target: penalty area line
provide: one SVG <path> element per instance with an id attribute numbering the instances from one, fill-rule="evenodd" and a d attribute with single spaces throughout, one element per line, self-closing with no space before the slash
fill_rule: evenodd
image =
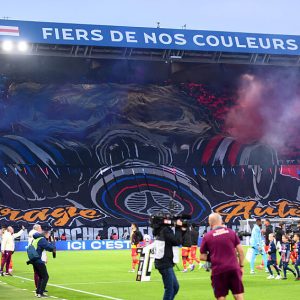
<path id="1" fill-rule="evenodd" d="M 71 288 L 60 285 L 53 284 L 49 283 L 48 286 L 51 286 L 59 288 L 76 292 L 84 294 L 90 295 L 107 299 L 116 300 L 123 300 L 125 299 L 117 298 L 101 294 L 94 293 L 81 290 Z M 17 278 L 29 281 L 33 281 L 35 280 L 19 276 L 14 275 L 15 278 Z"/>

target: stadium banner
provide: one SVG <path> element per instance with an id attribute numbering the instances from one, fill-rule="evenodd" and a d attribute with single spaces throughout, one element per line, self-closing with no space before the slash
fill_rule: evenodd
<path id="1" fill-rule="evenodd" d="M 55 44 L 60 44 L 86 46 L 95 46 L 137 48 L 186 50 L 201 51 L 212 51 L 246 53 L 259 53 L 289 55 L 300 55 L 300 36 L 292 35 L 268 34 L 229 32 L 176 29 L 132 27 L 118 26 L 77 24 L 33 22 L 28 21 L 6 20 L 0 20 L 0 40 L 7 40 L 26 41 L 30 43 Z"/>
<path id="2" fill-rule="evenodd" d="M 102 83 L 90 84 L 11 82 L 10 77 L 0 77 L 0 88 L 4 96 L 0 112 L 2 116 L 0 144 L 0 223 L 13 226 L 16 232 L 23 224 L 29 232 L 36 223 L 55 230 L 58 237 L 65 233 L 69 240 L 94 240 L 99 233 L 102 239 L 107 239 L 115 232 L 120 239 L 126 231 L 129 235 L 131 223 L 137 223 L 143 234 L 151 234 L 149 227 L 149 216 L 161 212 L 178 215 L 190 215 L 189 222 L 203 226 L 207 224 L 208 215 L 213 211 L 220 213 L 226 223 L 236 226 L 242 220 L 258 217 L 281 218 L 300 217 L 300 165 L 280 165 L 278 157 L 284 155 L 272 147 L 261 142 L 240 142 L 224 133 L 207 117 L 207 107 L 191 94 L 198 86 L 192 86 Z M 295 134 L 289 137 L 287 150 L 300 148 Z M 205 99 L 210 97 L 210 90 L 205 90 Z"/>
<path id="3" fill-rule="evenodd" d="M 131 245 L 129 240 L 73 240 L 71 241 L 57 241 L 55 245 L 56 245 L 57 252 L 58 251 L 81 250 L 126 250 L 131 249 Z M 28 245 L 28 241 L 18 241 L 20 242 L 15 242 L 15 251 L 26 251 Z M 198 245 L 200 245 L 203 238 L 199 238 Z"/>
<path id="4" fill-rule="evenodd" d="M 116 241 L 108 240 L 80 240 L 76 241 L 60 241 L 56 242 L 56 248 L 58 251 L 75 250 L 114 250 L 129 249 L 131 248 L 130 241 L 128 240 L 114 240 Z M 29 243 L 25 241 L 15 242 L 15 251 L 26 251 L 28 244 Z"/>

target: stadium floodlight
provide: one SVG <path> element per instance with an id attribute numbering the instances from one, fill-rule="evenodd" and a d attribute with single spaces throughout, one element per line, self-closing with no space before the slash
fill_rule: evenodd
<path id="1" fill-rule="evenodd" d="M 23 41 L 22 41 L 18 43 L 18 50 L 21 52 L 25 52 L 27 51 L 29 47 L 27 42 Z"/>
<path id="2" fill-rule="evenodd" d="M 14 46 L 12 42 L 12 41 L 7 40 L 3 42 L 2 45 L 2 49 L 7 52 L 11 52 L 12 51 Z"/>

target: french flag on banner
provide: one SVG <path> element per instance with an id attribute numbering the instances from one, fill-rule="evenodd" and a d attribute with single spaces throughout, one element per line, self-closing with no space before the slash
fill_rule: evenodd
<path id="1" fill-rule="evenodd" d="M 0 36 L 18 36 L 20 35 L 19 28 L 20 27 L 14 26 L 1 26 L 0 24 Z"/>

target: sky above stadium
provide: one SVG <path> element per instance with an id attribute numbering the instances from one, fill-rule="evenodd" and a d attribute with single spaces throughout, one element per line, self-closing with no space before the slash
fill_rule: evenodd
<path id="1" fill-rule="evenodd" d="M 83 1 L 77 0 L 16 0 L 12 1 L 0 0 L 0 18 L 7 18 L 13 20 L 44 21 L 53 22 L 127 26 L 150 27 L 156 27 L 159 21 L 162 28 L 172 28 L 181 29 L 184 25 L 188 29 L 210 30 L 239 32 L 285 34 L 300 35 L 300 29 L 298 25 L 300 6 L 300 0 L 253 0 L 249 1 L 243 0 L 180 0 L 105 0 L 87 0 Z"/>

